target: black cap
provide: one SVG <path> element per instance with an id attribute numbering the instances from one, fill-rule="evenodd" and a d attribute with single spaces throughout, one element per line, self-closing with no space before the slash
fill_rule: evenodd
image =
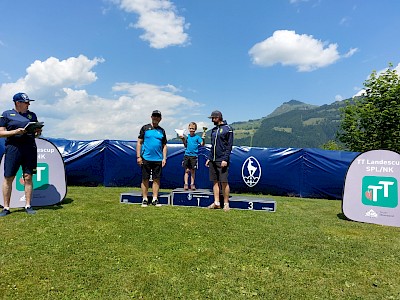
<path id="1" fill-rule="evenodd" d="M 155 110 L 152 112 L 152 116 L 157 116 L 161 117 L 161 111 L 157 110 Z"/>
<path id="2" fill-rule="evenodd" d="M 213 118 L 217 117 L 221 119 L 223 119 L 222 114 L 220 111 L 216 110 L 211 113 L 211 116 L 207 117 L 209 118 Z"/>

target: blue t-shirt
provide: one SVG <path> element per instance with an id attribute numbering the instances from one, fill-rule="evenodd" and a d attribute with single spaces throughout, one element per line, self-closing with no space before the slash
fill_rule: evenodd
<path id="1" fill-rule="evenodd" d="M 188 156 L 198 156 L 198 150 L 203 141 L 201 137 L 197 135 L 191 136 L 192 135 L 188 135 L 186 139 L 187 147 L 186 145 L 185 155 Z"/>
<path id="2" fill-rule="evenodd" d="M 163 147 L 167 142 L 165 131 L 162 127 L 158 126 L 153 128 L 151 124 L 147 124 L 142 127 L 139 134 L 139 138 L 144 140 L 141 150 L 141 157 L 146 160 L 151 161 L 163 161 Z"/>
<path id="3" fill-rule="evenodd" d="M 19 128 L 23 128 L 30 122 L 38 122 L 36 114 L 28 110 L 26 113 L 20 113 L 13 109 L 10 110 L 4 111 L 0 117 L 0 127 L 5 127 L 9 131 L 14 130 Z M 6 145 L 24 145 L 35 144 L 35 137 L 33 133 L 24 133 L 26 134 L 10 136 L 6 138 Z"/>

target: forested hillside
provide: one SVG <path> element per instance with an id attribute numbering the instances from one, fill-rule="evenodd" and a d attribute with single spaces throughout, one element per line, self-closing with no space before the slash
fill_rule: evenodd
<path id="1" fill-rule="evenodd" d="M 322 145 L 330 140 L 335 140 L 336 133 L 340 120 L 340 115 L 339 108 L 345 106 L 345 101 L 338 101 L 328 105 L 319 106 L 309 105 L 295 100 L 291 100 L 278 107 L 275 111 L 266 117 L 256 120 L 251 120 L 247 122 L 236 122 L 231 125 L 235 130 L 235 139 L 234 144 L 238 146 L 271 147 L 287 147 L 310 148 L 320 148 Z"/>
<path id="2" fill-rule="evenodd" d="M 307 104 L 296 100 L 291 100 L 284 103 L 267 116 L 260 119 L 238 122 L 229 123 L 234 129 L 234 146 L 248 146 L 268 148 L 274 147 L 313 148 L 321 148 L 321 146 L 331 140 L 335 140 L 340 120 L 340 113 L 339 108 L 345 106 L 347 100 L 337 101 L 331 104 L 319 106 Z M 171 143 L 181 143 L 180 139 L 175 138 L 169 141 Z M 206 143 L 210 143 L 210 129 L 207 134 Z"/>

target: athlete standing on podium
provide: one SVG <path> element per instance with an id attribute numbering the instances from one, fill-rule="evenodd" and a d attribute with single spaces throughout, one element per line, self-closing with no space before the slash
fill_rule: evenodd
<path id="1" fill-rule="evenodd" d="M 211 147 L 209 156 L 206 164 L 209 168 L 209 173 L 210 181 L 213 181 L 213 186 L 214 202 L 207 208 L 213 209 L 220 208 L 220 183 L 222 191 L 224 203 L 223 209 L 226 211 L 230 210 L 229 203 L 229 197 L 230 189 L 228 181 L 228 175 L 230 160 L 230 156 L 233 145 L 233 136 L 234 138 L 233 129 L 223 119 L 222 113 L 219 111 L 213 111 L 210 116 L 215 126 L 211 132 Z"/>
<path id="2" fill-rule="evenodd" d="M 150 177 L 152 179 L 152 190 L 153 194 L 152 201 L 152 205 L 156 206 L 160 206 L 158 199 L 162 169 L 166 164 L 167 156 L 167 140 L 165 130 L 158 125 L 162 118 L 160 110 L 153 110 L 151 117 L 152 123 L 143 126 L 140 131 L 136 148 L 137 162 L 141 167 L 142 171 L 142 180 L 141 184 L 142 196 L 142 207 L 148 207 L 148 194 Z"/>

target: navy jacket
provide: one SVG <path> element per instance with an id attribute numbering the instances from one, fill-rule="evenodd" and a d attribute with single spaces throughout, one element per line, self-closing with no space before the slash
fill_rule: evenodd
<path id="1" fill-rule="evenodd" d="M 212 161 L 218 162 L 225 161 L 229 163 L 230 154 L 232 150 L 233 142 L 233 129 L 228 125 L 226 121 L 223 121 L 223 124 L 215 126 L 212 130 L 211 135 L 211 150 L 208 159 Z"/>

